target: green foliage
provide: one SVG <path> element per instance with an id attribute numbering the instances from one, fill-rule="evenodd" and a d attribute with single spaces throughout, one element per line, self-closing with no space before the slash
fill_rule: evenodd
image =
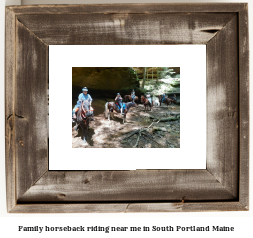
<path id="1" fill-rule="evenodd" d="M 138 74 L 136 72 L 133 68 L 129 67 L 129 71 L 132 75 L 133 74 L 137 81 L 140 81 L 139 77 L 138 79 Z"/>
<path id="2" fill-rule="evenodd" d="M 171 82 L 171 86 L 176 87 L 180 87 L 180 81 L 176 80 L 174 80 Z"/>

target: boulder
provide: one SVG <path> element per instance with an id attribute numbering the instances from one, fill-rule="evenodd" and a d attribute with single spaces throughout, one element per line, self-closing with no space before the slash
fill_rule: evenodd
<path id="1" fill-rule="evenodd" d="M 110 97 L 115 96 L 119 92 L 123 96 L 126 94 L 130 94 L 133 88 L 138 94 L 139 82 L 137 79 L 137 76 L 135 72 L 132 68 L 128 67 L 72 67 L 72 77 L 73 97 L 75 98 L 81 91 L 83 87 L 87 87 L 92 95 L 97 94 L 103 97 Z"/>

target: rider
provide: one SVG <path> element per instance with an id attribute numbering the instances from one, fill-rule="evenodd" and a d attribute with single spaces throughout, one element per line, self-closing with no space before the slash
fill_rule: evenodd
<path id="1" fill-rule="evenodd" d="M 149 101 L 151 104 L 152 106 L 152 100 L 150 92 L 147 92 L 146 97 Z"/>
<path id="2" fill-rule="evenodd" d="M 177 99 L 176 98 L 176 94 L 174 94 L 174 97 L 170 97 L 176 101 Z"/>
<path id="3" fill-rule="evenodd" d="M 117 93 L 117 95 L 115 99 L 115 100 L 119 105 L 121 110 L 121 114 L 124 115 L 123 110 L 122 98 L 120 94 L 121 93 Z"/>
<path id="4" fill-rule="evenodd" d="M 163 102 L 165 98 L 165 93 L 163 93 L 161 102 Z"/>
<path id="5" fill-rule="evenodd" d="M 76 111 L 76 110 L 80 105 L 82 101 L 83 100 L 87 100 L 89 103 L 90 108 L 91 106 L 92 100 L 91 96 L 87 93 L 88 91 L 87 87 L 85 87 L 82 89 L 82 93 L 80 94 L 79 94 L 77 103 L 74 108 L 72 112 L 72 119 L 74 115 L 74 114 Z M 92 113 L 91 120 L 92 121 L 94 120 L 93 115 Z M 74 123 L 74 120 L 73 121 Z"/>
<path id="6" fill-rule="evenodd" d="M 131 93 L 131 96 L 134 103 L 135 93 L 134 88 Z"/>

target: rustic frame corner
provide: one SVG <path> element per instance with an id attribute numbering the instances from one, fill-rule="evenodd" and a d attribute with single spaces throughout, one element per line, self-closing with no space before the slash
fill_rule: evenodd
<path id="1" fill-rule="evenodd" d="M 6 58 L 5 93 L 6 105 L 5 109 L 7 205 L 7 211 L 13 213 L 78 212 L 136 212 L 213 211 L 249 211 L 249 49 L 248 26 L 248 5 L 243 3 L 207 3 L 205 4 L 133 4 L 99 5 L 66 5 L 16 6 L 6 7 Z M 82 45 L 97 44 L 148 44 L 207 44 L 207 170 L 201 170 L 89 171 L 48 171 L 48 54 L 48 46 L 54 44 Z M 111 22 L 110 30 L 105 26 L 105 22 Z M 159 26 L 159 36 L 153 30 Z M 138 33 L 136 37 L 130 37 L 134 31 Z"/>

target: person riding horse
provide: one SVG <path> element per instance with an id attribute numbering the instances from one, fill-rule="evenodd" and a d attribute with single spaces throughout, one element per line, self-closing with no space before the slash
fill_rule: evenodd
<path id="1" fill-rule="evenodd" d="M 166 97 L 165 93 L 163 93 L 161 101 L 163 104 L 163 102 Z"/>
<path id="2" fill-rule="evenodd" d="M 152 106 L 152 98 L 150 92 L 147 92 L 146 97 L 149 101 Z"/>
<path id="3" fill-rule="evenodd" d="M 169 97 L 175 101 L 177 101 L 176 95 L 175 93 L 173 97 Z"/>
<path id="4" fill-rule="evenodd" d="M 82 101 L 87 101 L 89 104 L 90 110 L 92 109 L 91 106 L 92 100 L 91 96 L 87 93 L 88 91 L 87 87 L 85 87 L 82 89 L 82 93 L 80 94 L 79 94 L 77 103 L 74 108 L 72 112 L 72 118 L 73 118 L 75 113 L 78 109 L 81 104 Z M 93 115 L 93 113 L 90 120 L 92 121 L 94 120 Z M 74 122 L 75 122 L 74 118 L 73 121 Z"/>
<path id="5" fill-rule="evenodd" d="M 123 111 L 123 107 L 122 98 L 120 94 L 121 93 L 117 93 L 117 95 L 115 99 L 115 100 L 118 104 L 120 106 L 121 114 L 124 115 Z"/>
<path id="6" fill-rule="evenodd" d="M 135 93 L 134 88 L 131 93 L 131 96 L 134 103 Z"/>

